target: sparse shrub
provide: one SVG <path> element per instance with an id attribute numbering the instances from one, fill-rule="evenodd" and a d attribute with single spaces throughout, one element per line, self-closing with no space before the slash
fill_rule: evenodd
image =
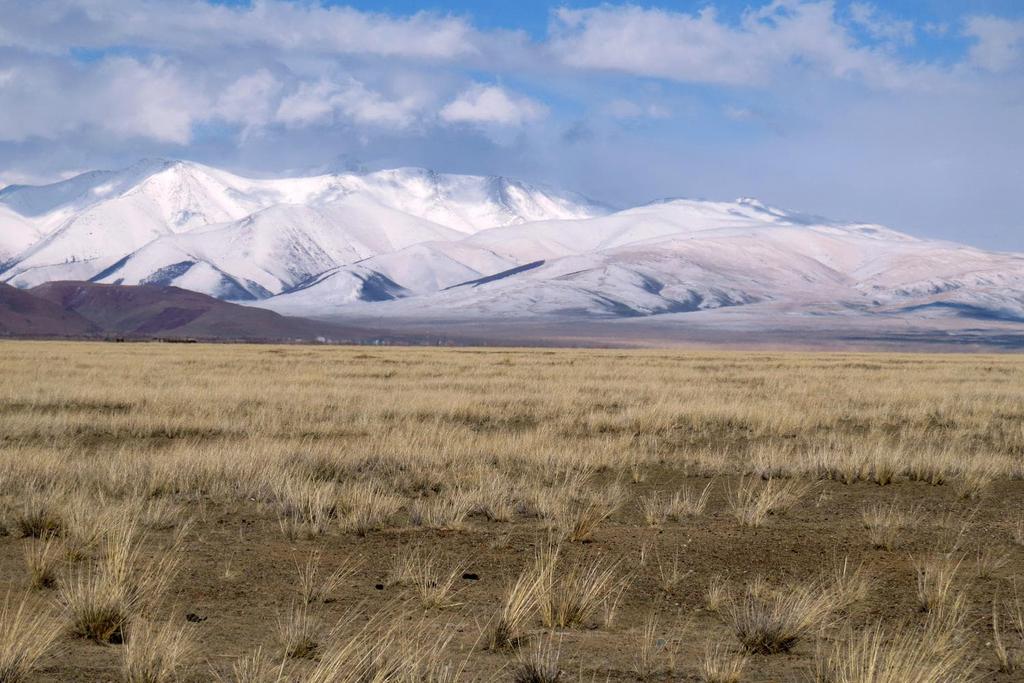
<path id="1" fill-rule="evenodd" d="M 167 683 L 178 680 L 183 672 L 190 664 L 189 660 L 193 649 L 192 640 L 184 625 L 168 621 L 158 626 L 148 622 L 132 624 L 123 651 L 123 670 L 125 683 Z"/>
<path id="2" fill-rule="evenodd" d="M 27 679 L 37 669 L 39 662 L 53 647 L 60 633 L 60 624 L 50 616 L 46 610 L 37 605 L 31 604 L 27 596 L 14 605 L 8 592 L 0 606 L 0 682 L 18 683 Z"/>

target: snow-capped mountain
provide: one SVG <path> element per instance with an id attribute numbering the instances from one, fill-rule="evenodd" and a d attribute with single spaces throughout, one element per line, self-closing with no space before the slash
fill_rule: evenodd
<path id="1" fill-rule="evenodd" d="M 245 178 L 195 163 L 159 160 L 143 161 L 120 171 L 91 172 L 49 186 L 10 186 L 0 191 L 0 263 L 5 264 L 0 279 L 23 288 L 48 281 L 98 279 L 133 284 L 150 280 L 192 287 L 230 299 L 275 294 L 331 267 L 432 239 L 448 240 L 489 228 L 536 220 L 583 218 L 603 214 L 607 209 L 582 198 L 520 183 L 506 178 L 447 175 L 419 169 L 398 169 L 361 175 L 347 174 L 267 180 Z M 200 229 L 209 233 L 206 238 L 192 239 Z"/>
<path id="2" fill-rule="evenodd" d="M 669 200 L 615 212 L 581 197 L 502 178 L 448 175 L 414 169 L 282 179 L 249 179 L 188 162 L 146 161 L 121 171 L 88 173 L 54 185 L 0 189 L 0 281 L 26 288 L 51 280 L 91 280 L 99 283 L 172 285 L 293 315 L 328 318 L 361 315 L 410 319 L 491 319 L 536 316 L 640 317 L 740 309 L 767 316 L 826 316 L 870 319 L 928 315 L 1024 321 L 1024 255 L 988 252 L 957 244 L 915 238 L 878 225 L 839 222 L 772 208 L 750 199 L 727 202 Z"/>

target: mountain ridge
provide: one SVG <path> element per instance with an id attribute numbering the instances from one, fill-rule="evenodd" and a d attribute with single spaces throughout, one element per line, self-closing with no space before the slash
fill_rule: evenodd
<path id="1" fill-rule="evenodd" d="M 95 171 L 47 186 L 9 186 L 0 191 L 0 281 L 27 289 L 55 280 L 93 281 L 100 284 L 173 286 L 286 314 L 326 319 L 364 316 L 409 319 L 579 318 L 675 320 L 681 315 L 739 309 L 761 317 L 861 319 L 866 328 L 884 317 L 1024 321 L 1024 254 L 986 251 L 954 243 L 914 237 L 877 224 L 838 221 L 772 207 L 749 197 L 730 202 L 670 198 L 616 211 L 593 200 L 499 176 L 464 176 L 413 168 L 275 179 L 252 179 L 190 162 L 145 159 L 121 171 Z"/>

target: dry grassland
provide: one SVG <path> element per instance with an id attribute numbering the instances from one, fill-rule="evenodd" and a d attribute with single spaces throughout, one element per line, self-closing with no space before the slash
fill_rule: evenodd
<path id="1" fill-rule="evenodd" d="M 1024 468 L 1024 357 L 982 356 L 361 348 L 8 342 L 0 344 L 0 492 L 4 534 L 0 539 L 0 681 L 296 681 L 354 683 L 488 681 L 803 681 L 819 683 L 909 683 L 1022 680 L 1024 669 Z"/>

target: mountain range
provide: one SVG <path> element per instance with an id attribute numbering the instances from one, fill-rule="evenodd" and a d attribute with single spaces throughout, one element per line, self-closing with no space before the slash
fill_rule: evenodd
<path id="1" fill-rule="evenodd" d="M 361 174 L 331 174 L 300 178 L 252 179 L 190 162 L 146 159 L 124 170 L 88 172 L 48 186 L 8 186 L 0 191 L 0 282 L 27 290 L 56 280 L 176 288 L 285 315 L 337 321 L 384 320 L 420 325 L 449 321 L 454 325 L 507 320 L 626 324 L 690 326 L 735 321 L 740 327 L 833 325 L 868 332 L 915 324 L 939 331 L 978 324 L 1013 328 L 1024 320 L 1024 254 L 992 252 L 954 243 L 917 238 L 880 225 L 836 221 L 770 207 L 750 198 L 729 202 L 666 200 L 621 210 L 581 196 L 500 177 L 454 175 L 409 168 Z"/>

